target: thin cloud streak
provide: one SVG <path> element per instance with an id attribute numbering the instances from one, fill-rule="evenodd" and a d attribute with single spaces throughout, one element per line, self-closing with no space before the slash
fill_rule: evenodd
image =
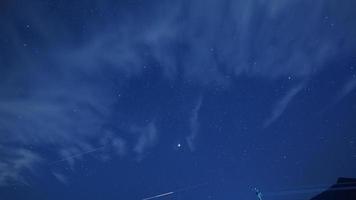
<path id="1" fill-rule="evenodd" d="M 69 183 L 69 182 L 68 178 L 64 175 L 60 173 L 56 172 L 52 172 L 53 176 L 60 182 L 65 185 L 68 185 Z"/>
<path id="2" fill-rule="evenodd" d="M 332 108 L 343 99 L 346 97 L 356 89 L 356 78 L 354 77 L 353 77 L 345 83 L 341 89 L 336 95 L 336 97 L 332 99 L 331 103 L 324 108 L 324 109 L 320 111 L 320 114 L 322 114 L 328 110 Z"/>
<path id="3" fill-rule="evenodd" d="M 274 122 L 284 113 L 287 108 L 288 105 L 299 92 L 303 89 L 304 85 L 305 84 L 299 84 L 288 91 L 286 95 L 281 98 L 275 105 L 269 118 L 266 119 L 263 126 L 265 127 L 265 128 L 269 126 Z"/>
<path id="4" fill-rule="evenodd" d="M 195 142 L 196 138 L 198 135 L 200 126 L 199 119 L 199 112 L 201 108 L 202 102 L 202 98 L 199 98 L 198 102 L 193 109 L 192 112 L 189 123 L 191 123 L 190 124 L 191 133 L 186 138 L 187 143 L 190 150 L 193 151 L 195 150 Z"/>
<path id="5" fill-rule="evenodd" d="M 356 77 L 354 77 L 350 80 L 344 85 L 337 98 L 337 102 L 338 101 L 345 97 L 350 93 L 356 88 Z"/>

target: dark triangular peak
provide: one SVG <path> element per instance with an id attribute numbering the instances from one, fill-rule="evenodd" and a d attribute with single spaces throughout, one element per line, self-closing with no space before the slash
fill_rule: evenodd
<path id="1" fill-rule="evenodd" d="M 333 185 L 328 189 L 320 194 L 312 198 L 311 200 L 356 200 L 356 179 L 352 178 L 348 178 L 340 177 L 342 178 L 338 178 L 337 183 Z"/>

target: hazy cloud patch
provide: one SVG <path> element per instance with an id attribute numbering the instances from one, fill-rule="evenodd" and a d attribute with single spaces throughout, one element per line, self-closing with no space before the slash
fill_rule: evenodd
<path id="1" fill-rule="evenodd" d="M 28 172 L 34 173 L 37 165 L 43 162 L 40 156 L 32 151 L 26 149 L 20 148 L 12 148 L 12 149 L 0 146 L 1 154 L 0 152 L 1 157 L 0 162 L 0 185 L 24 184 L 28 184 L 28 180 L 25 177 L 23 173 Z"/>
<path id="2" fill-rule="evenodd" d="M 148 150 L 154 146 L 157 142 L 158 138 L 157 131 L 155 124 L 152 122 L 146 125 L 147 126 L 141 127 L 135 126 L 131 127 L 131 131 L 138 134 L 138 138 L 136 143 L 134 146 L 134 151 L 137 155 L 138 159 L 140 159 L 143 157 L 147 150 Z"/>

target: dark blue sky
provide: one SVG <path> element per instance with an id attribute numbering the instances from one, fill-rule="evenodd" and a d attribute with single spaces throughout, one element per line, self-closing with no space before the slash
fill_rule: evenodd
<path id="1" fill-rule="evenodd" d="M 256 199 L 253 188 L 257 187 L 263 192 L 265 200 L 306 200 L 331 184 L 340 176 L 356 177 L 356 15 L 356 2 L 352 0 L 293 0 L 288 1 L 274 0 L 207 0 L 153 1 L 135 0 L 122 1 L 66 0 L 6 0 L 0 2 L 0 199 L 17 200 L 23 199 L 38 200 L 87 199 L 137 200 L 168 192 L 175 192 L 159 199 L 207 199 L 211 200 Z"/>

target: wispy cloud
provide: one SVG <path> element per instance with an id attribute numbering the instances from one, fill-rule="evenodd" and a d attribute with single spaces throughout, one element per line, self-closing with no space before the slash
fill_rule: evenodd
<path id="1" fill-rule="evenodd" d="M 356 78 L 354 77 L 353 77 L 347 81 L 342 87 L 340 90 L 332 100 L 329 105 L 328 105 L 320 112 L 323 113 L 334 106 L 339 102 L 346 97 L 356 89 Z"/>
<path id="2" fill-rule="evenodd" d="M 128 20 L 127 24 L 117 29 L 97 34 L 90 40 L 71 51 L 65 49 L 60 60 L 69 60 L 72 64 L 81 65 L 85 63 L 87 70 L 98 70 L 103 62 L 129 76 L 141 73 L 145 61 L 141 47 L 146 47 L 168 77 L 176 77 L 178 71 L 183 71 L 186 78 L 203 84 L 213 82 L 226 83 L 222 70 L 237 76 L 244 75 L 274 78 L 292 75 L 296 77 L 302 77 L 309 76 L 320 70 L 325 62 L 335 54 L 334 48 L 342 48 L 337 46 L 338 41 L 331 39 L 331 33 L 328 27 L 324 27 L 320 20 L 325 2 L 318 0 L 313 4 L 302 8 L 309 10 L 308 14 L 296 12 L 293 18 L 288 11 L 293 7 L 297 8 L 301 6 L 300 2 L 289 2 L 271 1 L 265 2 L 255 1 L 251 2 L 241 1 L 207 1 L 188 2 L 189 6 L 176 2 L 176 6 L 166 5 L 167 12 L 163 12 L 159 18 L 142 31 L 137 31 L 137 27 Z M 187 47 L 187 51 L 176 54 L 175 44 L 181 43 Z M 256 15 L 263 15 L 264 20 L 256 27 Z M 182 13 L 186 13 L 184 23 L 175 22 L 182 17 Z M 275 27 L 283 33 L 276 38 Z M 308 20 L 301 23 L 295 18 L 307 18 Z M 179 56 L 185 57 L 184 62 L 178 64 Z M 205 11 L 199 13 L 195 12 L 203 6 Z M 306 34 L 305 26 L 311 27 Z M 184 70 L 177 70 L 178 66 L 182 66 Z M 316 42 L 315 37 L 321 38 Z M 311 47 L 315 51 L 310 51 Z"/>
<path id="3" fill-rule="evenodd" d="M 0 186 L 4 185 L 21 184 L 28 184 L 28 181 L 23 175 L 24 172 L 34 172 L 36 165 L 37 165 L 44 161 L 41 159 L 39 155 L 29 150 L 21 148 L 8 148 L 0 146 L 0 152 L 1 157 L 0 162 Z"/>
<path id="4" fill-rule="evenodd" d="M 103 137 L 101 137 L 99 142 L 102 147 L 104 147 L 109 150 L 114 152 L 117 155 L 121 157 L 126 155 L 128 152 L 128 148 L 129 148 L 126 140 L 122 138 L 119 134 L 116 134 L 112 132 L 108 131 Z"/>
<path id="5" fill-rule="evenodd" d="M 68 25 L 58 13 L 47 10 L 45 6 L 24 6 L 13 12 L 1 12 L 6 14 L 0 21 L 4 28 L 0 32 L 6 38 L 6 45 L 0 45 L 0 84 L 0 143 L 8 148 L 17 145 L 32 145 L 51 146 L 60 158 L 81 154 L 97 147 L 92 141 L 98 141 L 106 131 L 105 127 L 112 116 L 121 111 L 115 110 L 116 96 L 112 88 L 120 88 L 120 84 L 141 73 L 146 63 L 157 63 L 165 78 L 172 79 L 182 77 L 202 85 L 228 83 L 227 75 L 237 78 L 242 75 L 261 77 L 271 79 L 292 75 L 298 78 L 307 77 L 319 71 L 327 61 L 337 53 L 341 54 L 355 46 L 354 42 L 344 42 L 355 34 L 348 24 L 340 24 L 338 29 L 331 30 L 322 20 L 325 9 L 332 15 L 349 15 L 349 12 L 338 13 L 336 6 L 328 6 L 328 1 L 316 0 L 311 3 L 300 1 L 285 1 L 273 0 L 269 1 L 221 0 L 198 0 L 196 1 L 177 1 L 150 7 L 145 18 L 141 19 L 133 13 L 103 21 L 82 16 L 85 21 L 92 21 L 86 31 L 78 31 L 75 26 Z M 127 155 L 131 147 L 140 156 L 157 142 L 157 131 L 154 123 L 139 131 L 137 144 L 130 144 L 117 132 L 110 145 L 119 156 Z M 18 157 L 10 156 L 3 159 L 2 166 L 2 182 L 6 182 L 12 178 L 21 180 L 21 171 L 37 164 L 40 156 L 34 153 L 23 153 L 23 149 L 9 151 L 29 157 L 27 164 L 17 168 Z M 269 125 L 282 114 L 291 100 L 301 90 L 296 88 L 288 93 L 278 104 L 265 124 Z M 198 115 L 201 105 L 201 99 L 191 114 L 191 134 L 186 138 L 190 148 L 194 150 L 194 141 L 199 131 Z M 31 41 L 22 33 L 25 25 L 19 25 L 14 21 L 25 22 L 31 27 L 27 31 L 38 39 Z M 94 6 L 110 9 L 103 1 Z M 66 160 L 73 165 L 78 157 Z M 127 122 L 127 127 L 137 122 Z M 301 8 L 305 12 L 296 12 Z M 345 94 L 351 89 L 345 88 Z M 117 13 L 113 7 L 113 12 L 106 13 Z M 352 25 L 355 20 L 349 20 Z M 353 88 L 353 82 L 348 88 Z"/>
<path id="6" fill-rule="evenodd" d="M 186 138 L 187 143 L 191 151 L 194 151 L 195 149 L 195 141 L 197 136 L 198 136 L 200 124 L 199 121 L 199 113 L 202 103 L 202 98 L 199 98 L 198 102 L 197 103 L 193 109 L 191 114 L 190 121 L 189 119 L 191 132 Z"/>
<path id="7" fill-rule="evenodd" d="M 114 138 L 112 141 L 112 146 L 114 150 L 114 151 L 117 155 L 122 156 L 126 155 L 127 151 L 127 148 L 126 141 L 120 138 Z"/>
<path id="8" fill-rule="evenodd" d="M 155 124 L 152 122 L 147 125 L 148 126 L 142 127 L 134 126 L 131 128 L 132 132 L 133 132 L 138 134 L 138 138 L 137 142 L 134 147 L 134 153 L 135 151 L 139 160 L 142 159 L 142 158 L 148 149 L 152 148 L 157 142 L 158 138 L 157 131 Z"/>
<path id="9" fill-rule="evenodd" d="M 61 173 L 57 172 L 52 172 L 53 176 L 60 182 L 63 184 L 68 185 L 69 183 L 68 177 L 67 177 Z"/>
<path id="10" fill-rule="evenodd" d="M 339 93 L 339 95 L 337 97 L 337 101 L 338 101 L 345 97 L 350 93 L 355 90 L 356 86 L 356 78 L 354 77 L 352 78 L 348 81 L 345 84 Z"/>
<path id="11" fill-rule="evenodd" d="M 264 123 L 264 127 L 267 127 L 277 120 L 284 112 L 287 108 L 288 105 L 299 92 L 303 89 L 304 85 L 305 84 L 299 84 L 291 89 L 277 102 L 273 108 L 271 115 L 266 119 Z"/>
<path id="12" fill-rule="evenodd" d="M 86 40 L 79 42 L 73 42 L 74 32 L 68 25 L 43 16 L 46 12 L 26 10 L 25 14 L 33 25 L 33 29 L 41 38 L 45 38 L 48 44 L 58 43 L 57 29 L 64 33 L 59 45 L 55 48 L 49 46 L 47 51 L 51 58 L 65 67 L 75 68 L 86 74 L 99 71 L 104 68 L 109 69 L 114 69 L 128 76 L 136 75 L 142 72 L 142 67 L 147 61 L 147 55 L 151 55 L 150 59 L 156 60 L 164 73 L 169 78 L 176 77 L 179 71 L 183 71 L 185 77 L 200 83 L 225 82 L 224 73 L 228 73 L 236 76 L 243 74 L 272 78 L 292 75 L 296 77 L 302 77 L 309 76 L 319 71 L 329 59 L 353 46 L 353 44 L 338 45 L 343 37 L 349 38 L 351 34 L 341 30 L 349 28 L 346 24 L 338 24 L 339 29 L 335 30 L 330 29 L 329 22 L 324 20 L 324 12 L 330 2 L 319 0 L 313 1 L 313 4 L 302 1 L 264 1 L 199 0 L 186 2 L 177 2 L 160 5 L 160 13 L 151 8 L 154 14 L 149 23 L 138 20 L 133 16 L 129 15 L 125 18 L 114 20 L 113 24 L 106 22 L 107 26 L 101 32 L 97 31 L 87 32 L 83 36 Z M 17 48 L 15 52 L 20 52 L 21 56 L 26 63 L 31 63 L 39 61 L 31 57 L 28 52 Z M 6 24 L 14 35 L 13 44 L 21 43 L 23 39 L 16 28 Z M 336 8 L 331 10 L 329 14 L 348 15 L 347 11 L 339 14 Z M 186 50 L 177 53 L 177 44 L 184 46 Z M 341 37 L 333 37 L 336 30 Z M 47 26 L 52 27 L 51 31 L 43 29 Z M 265 19 L 261 21 L 256 20 L 257 16 Z M 307 12 L 297 12 L 300 8 Z M 195 12 L 203 8 L 204 12 Z M 182 57 L 185 62 L 180 62 Z"/>

